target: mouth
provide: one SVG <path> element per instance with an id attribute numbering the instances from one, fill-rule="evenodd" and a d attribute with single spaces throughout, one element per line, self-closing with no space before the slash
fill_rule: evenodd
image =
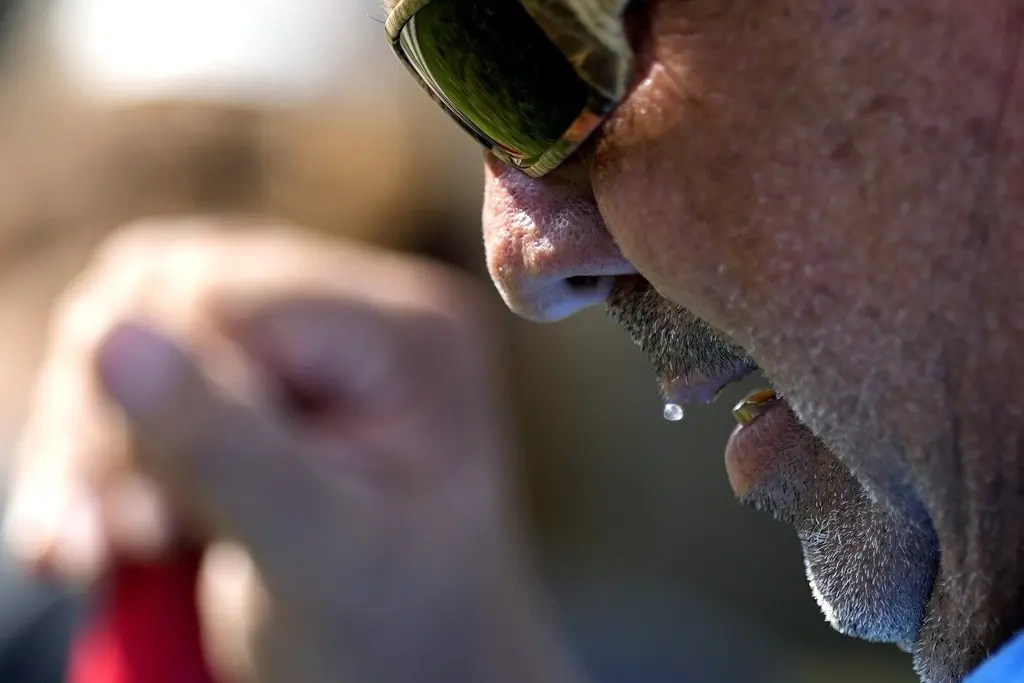
<path id="1" fill-rule="evenodd" d="M 658 380 L 660 392 L 666 404 L 665 418 L 673 421 L 681 419 L 684 406 L 706 405 L 714 402 L 728 386 L 743 379 L 758 369 L 753 359 L 733 341 L 685 308 L 675 304 L 659 294 L 650 283 L 640 276 L 624 276 L 617 279 L 606 302 L 607 312 L 630 336 L 651 362 Z"/>
<path id="2" fill-rule="evenodd" d="M 926 528 L 912 524 L 885 505 L 877 503 L 844 464 L 794 413 L 786 398 L 770 387 L 751 392 L 731 410 L 737 424 L 724 448 L 725 469 L 734 492 L 740 501 L 794 527 L 800 540 L 811 589 L 829 623 L 841 633 L 873 641 L 895 643 L 907 649 L 916 642 L 937 567 L 936 541 Z M 607 302 L 608 313 L 627 331 L 652 362 L 665 403 L 664 417 L 671 421 L 682 420 L 686 406 L 713 403 L 727 387 L 759 369 L 747 352 L 688 310 L 664 298 L 641 276 L 618 277 Z"/>

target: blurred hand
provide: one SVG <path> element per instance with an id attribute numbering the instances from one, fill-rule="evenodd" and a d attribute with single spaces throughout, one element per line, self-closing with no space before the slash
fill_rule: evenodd
<path id="1" fill-rule="evenodd" d="M 59 308 L 18 455 L 5 537 L 20 558 L 35 569 L 86 582 L 102 577 L 114 558 L 156 559 L 187 538 L 208 547 L 201 576 L 200 607 L 213 664 L 226 680 L 289 681 L 443 681 L 565 680 L 570 677 L 554 647 L 528 576 L 507 493 L 503 442 L 482 303 L 470 284 L 433 265 L 368 249 L 322 240 L 289 227 L 253 220 L 196 219 L 132 226 L 103 247 Z"/>

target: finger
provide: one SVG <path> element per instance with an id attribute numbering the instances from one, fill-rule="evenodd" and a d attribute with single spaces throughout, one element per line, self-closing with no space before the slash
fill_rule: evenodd
<path id="1" fill-rule="evenodd" d="M 81 373 L 75 373 L 62 362 L 51 361 L 40 374 L 29 417 L 15 450 L 10 499 L 5 513 L 4 539 L 16 559 L 32 570 L 77 582 L 90 582 L 101 573 L 109 561 L 109 542 L 102 524 L 102 512 L 97 498 L 101 453 L 115 454 L 122 449 L 116 424 L 109 424 L 82 380 Z M 72 402 L 81 404 L 76 414 Z"/>
<path id="2" fill-rule="evenodd" d="M 406 378 L 396 370 L 404 365 L 397 360 L 400 353 L 398 346 L 409 330 L 398 330 L 394 319 L 372 306 L 349 302 L 341 304 L 334 298 L 289 296 L 283 299 L 269 298 L 253 309 L 220 310 L 225 331 L 250 357 L 271 373 L 298 408 L 329 409 L 344 401 L 346 410 L 357 412 L 373 412 L 379 407 L 394 406 Z"/>
<path id="3" fill-rule="evenodd" d="M 115 432 L 107 438 L 75 430 L 57 414 L 42 412 L 33 417 L 38 423 L 30 426 L 20 446 L 21 466 L 14 479 L 3 521 L 3 540 L 16 560 L 30 571 L 82 584 L 92 583 L 106 572 L 114 555 L 130 560 L 157 559 L 172 546 L 175 524 L 167 502 L 153 484 L 131 468 L 115 466 L 124 458 L 120 425 L 112 424 L 108 427 Z M 89 405 L 83 405 L 82 411 L 101 420 L 107 416 L 92 412 Z M 112 462 L 101 462 L 105 454 Z"/>
<path id="4" fill-rule="evenodd" d="M 256 646 L 255 639 L 268 617 L 268 597 L 258 570 L 248 553 L 239 545 L 226 542 L 213 543 L 205 552 L 200 571 L 197 593 L 197 604 L 207 660 L 218 681 L 255 681 Z"/>
<path id="5" fill-rule="evenodd" d="M 99 346 L 98 369 L 101 383 L 125 413 L 141 467 L 168 487 L 176 502 L 197 515 L 197 521 L 211 526 L 210 531 L 240 539 L 256 556 L 278 568 L 289 566 L 288 558 L 299 556 L 295 544 L 305 542 L 305 533 L 296 534 L 296 528 L 316 534 L 329 518 L 322 483 L 292 438 L 280 424 L 213 384 L 187 353 L 168 338 L 142 325 L 122 324 Z"/>
<path id="6" fill-rule="evenodd" d="M 89 271 L 68 288 L 52 314 L 48 342 L 29 404 L 28 416 L 12 458 L 11 495 L 5 514 L 3 536 L 13 555 L 28 569 L 86 583 L 96 578 L 107 566 L 111 552 L 111 539 L 106 532 L 100 489 L 111 473 L 117 473 L 124 457 L 123 432 L 99 399 L 86 359 L 118 311 L 133 305 L 142 273 L 142 259 L 128 259 L 112 278 L 99 278 Z"/>
<path id="7" fill-rule="evenodd" d="M 324 613 L 324 601 L 337 591 L 336 582 L 317 591 L 316 608 L 294 603 L 279 591 L 268 589 L 261 568 L 244 548 L 232 543 L 216 543 L 206 551 L 200 571 L 197 599 L 204 649 L 211 670 L 218 681 L 237 683 L 264 683 L 272 681 L 294 681 L 315 682 L 367 680 L 352 673 L 348 661 L 338 652 L 339 644 L 336 637 L 328 637 L 330 651 L 325 651 L 324 622 L 309 616 Z"/>
<path id="8" fill-rule="evenodd" d="M 42 374 L 27 422 L 15 451 L 10 498 L 5 514 L 4 539 L 17 559 L 32 569 L 60 574 L 72 579 L 87 579 L 104 561 L 106 549 L 97 506 L 90 481 L 90 469 L 82 455 L 93 451 L 94 435 L 68 408 L 70 397 L 82 396 L 81 387 L 69 377 L 62 376 L 53 368 L 46 368 Z M 91 406 L 84 402 L 83 412 L 89 412 Z"/>
<path id="9" fill-rule="evenodd" d="M 70 581 L 87 583 L 97 579 L 109 562 L 108 543 L 104 535 L 100 513 L 95 497 L 81 487 L 68 486 L 66 482 L 33 481 L 24 483 L 15 490 L 4 516 L 3 541 L 17 561 L 35 573 L 60 576 Z"/>
<path id="10" fill-rule="evenodd" d="M 3 536 L 17 558 L 30 569 L 88 582 L 105 569 L 113 552 L 128 559 L 151 559 L 166 550 L 174 535 L 173 516 L 156 489 L 131 471 L 122 424 L 105 406 L 91 370 L 96 348 L 115 321 L 131 314 L 148 314 L 194 338 L 203 335 L 196 313 L 205 287 L 224 278 L 222 265 L 244 240 L 214 236 L 206 222 L 194 220 L 126 226 L 98 250 L 89 268 L 63 293 L 52 316 L 48 344 L 30 403 L 29 417 L 14 454 L 11 475 L 11 496 L 4 518 Z M 256 253 L 270 255 L 272 239 Z"/>
<path id="11" fill-rule="evenodd" d="M 123 559 L 144 562 L 158 560 L 174 547 L 176 539 L 177 521 L 172 514 L 172 506 L 166 496 L 152 480 L 132 468 L 119 473 L 104 485 L 99 493 L 102 525 L 110 549 Z"/>
<path id="12" fill-rule="evenodd" d="M 52 317 L 48 345 L 30 404 L 29 418 L 13 457 L 10 504 L 5 512 L 3 534 L 14 555 L 28 568 L 78 581 L 91 581 L 107 567 L 112 553 L 131 559 L 149 559 L 162 553 L 174 537 L 173 516 L 154 487 L 145 485 L 131 472 L 122 424 L 105 406 L 91 370 L 96 347 L 115 321 L 131 314 L 147 314 L 194 338 L 203 336 L 197 317 L 204 289 L 223 280 L 260 281 L 259 269 L 235 269 L 240 275 L 225 278 L 223 265 L 247 241 L 205 230 L 209 221 L 182 221 L 125 227 L 98 251 L 91 266 L 65 291 Z M 268 236 L 250 248 L 253 257 L 270 256 L 281 239 Z M 295 268 L 299 254 L 286 260 L 295 272 L 320 272 L 325 268 Z"/>

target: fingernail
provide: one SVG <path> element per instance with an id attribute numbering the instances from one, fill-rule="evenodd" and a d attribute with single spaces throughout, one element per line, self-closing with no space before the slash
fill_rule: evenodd
<path id="1" fill-rule="evenodd" d="M 91 495 L 79 494 L 72 498 L 61 521 L 53 547 L 52 562 L 63 575 L 80 580 L 91 580 L 99 575 L 105 563 L 107 553 L 99 506 Z"/>
<path id="2" fill-rule="evenodd" d="M 171 542 L 173 522 L 167 504 L 152 483 L 138 475 L 131 475 L 113 485 L 104 495 L 104 517 L 111 542 L 119 551 L 138 559 L 153 559 L 161 555 Z"/>
<path id="3" fill-rule="evenodd" d="M 182 352 L 167 338 L 152 330 L 140 325 L 125 324 L 116 328 L 101 346 L 98 363 L 102 381 L 112 396 L 131 417 L 145 417 L 159 411 L 183 376 L 186 365 Z"/>
<path id="4" fill-rule="evenodd" d="M 57 501 L 57 496 L 45 496 L 32 493 L 16 492 L 5 510 L 2 533 L 4 543 L 17 560 L 28 565 L 37 565 L 51 546 L 56 535 L 61 506 Z"/>

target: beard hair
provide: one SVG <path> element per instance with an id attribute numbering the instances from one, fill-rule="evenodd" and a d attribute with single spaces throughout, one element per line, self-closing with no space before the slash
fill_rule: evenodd
<path id="1" fill-rule="evenodd" d="M 624 328 L 638 347 L 647 355 L 659 378 L 670 381 L 680 377 L 702 376 L 707 378 L 736 375 L 756 369 L 756 364 L 742 348 L 688 310 L 664 298 L 643 277 L 622 277 L 617 279 L 606 305 L 607 314 Z"/>

